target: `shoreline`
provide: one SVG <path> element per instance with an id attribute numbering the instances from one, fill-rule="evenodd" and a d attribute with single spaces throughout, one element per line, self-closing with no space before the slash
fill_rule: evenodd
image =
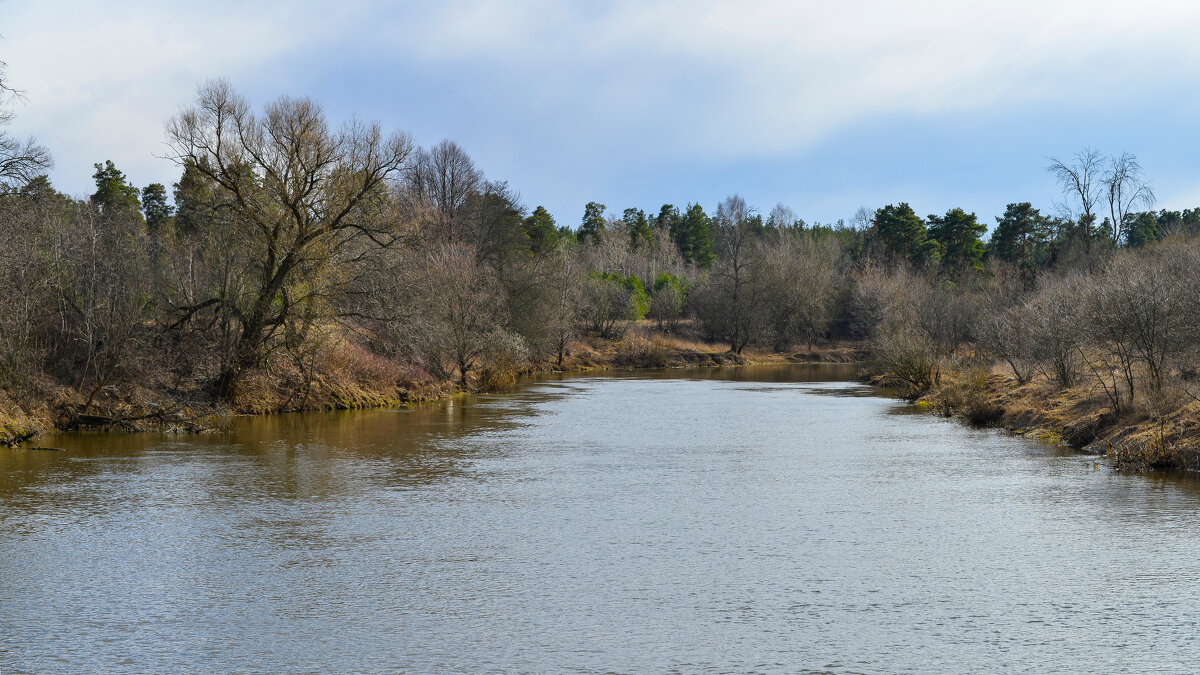
<path id="1" fill-rule="evenodd" d="M 106 389 L 83 415 L 62 387 L 40 404 L 16 406 L 10 394 L 0 391 L 0 446 L 35 449 L 37 439 L 53 433 L 91 431 L 126 433 L 155 432 L 192 434 L 222 431 L 232 417 L 341 410 L 362 410 L 403 407 L 478 393 L 503 393 L 512 389 L 520 379 L 553 373 L 574 374 L 665 369 L 712 369 L 780 365 L 866 364 L 862 343 L 839 343 L 784 352 L 753 348 L 735 355 L 723 344 L 687 340 L 640 325 L 623 339 L 614 341 L 592 338 L 575 341 L 561 367 L 547 360 L 501 378 L 483 375 L 470 387 L 428 377 L 388 380 L 370 369 L 352 368 L 317 373 L 303 390 L 293 381 L 259 372 L 249 379 L 248 391 L 231 405 L 219 406 L 187 396 L 174 397 L 139 386 Z M 1114 416 L 1099 393 L 1078 388 L 1059 389 L 1041 379 L 1022 384 L 1000 372 L 946 371 L 936 386 L 918 396 L 906 395 L 891 376 L 866 370 L 857 379 L 929 413 L 956 418 L 977 428 L 996 428 L 1015 435 L 1109 459 L 1117 470 L 1144 473 L 1164 471 L 1200 475 L 1200 402 L 1192 402 L 1158 418 L 1137 410 Z"/>
<path id="2" fill-rule="evenodd" d="M 480 372 L 470 386 L 435 378 L 406 364 L 392 362 L 352 345 L 330 353 L 326 363 L 305 382 L 286 372 L 256 372 L 246 378 L 246 385 L 232 403 L 219 405 L 193 391 L 181 391 L 149 382 L 105 387 L 89 405 L 84 405 L 74 387 L 47 385 L 19 396 L 0 390 L 0 446 L 34 448 L 38 439 L 52 433 L 91 431 L 129 433 L 152 432 L 195 434 L 222 430 L 230 417 L 338 410 L 361 410 L 406 406 L 476 393 L 501 393 L 511 390 L 519 377 L 549 373 L 583 373 L 614 370 L 643 370 L 661 368 L 721 368 L 749 366 L 856 363 L 864 354 L 859 343 L 839 343 L 780 352 L 748 348 L 741 355 L 730 352 L 727 345 L 691 340 L 657 330 L 648 325 L 638 325 L 619 341 L 591 338 L 574 341 L 561 366 L 551 361 L 541 361 L 511 373 Z"/>
<path id="3" fill-rule="evenodd" d="M 1200 475 L 1200 402 L 1194 401 L 1175 406 L 1166 413 L 1157 415 L 1140 407 L 1114 414 L 1103 394 L 1082 388 L 1059 388 L 1041 378 L 1022 383 L 1003 373 L 950 371 L 944 374 L 939 384 L 915 398 L 903 396 L 890 384 L 888 375 L 868 375 L 863 381 L 891 390 L 893 395 L 933 414 L 957 418 L 974 427 L 1000 429 L 1009 434 L 1028 437 L 1053 445 L 1108 458 L 1116 470 L 1138 473 L 1175 472 Z"/>

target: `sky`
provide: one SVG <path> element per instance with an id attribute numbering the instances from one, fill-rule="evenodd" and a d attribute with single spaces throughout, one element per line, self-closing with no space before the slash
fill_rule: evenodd
<path id="1" fill-rule="evenodd" d="M 10 85 L 26 92 L 8 132 L 37 138 L 56 158 L 50 178 L 61 191 L 80 196 L 92 193 L 92 164 L 111 159 L 137 187 L 179 179 L 162 131 L 167 120 L 193 101 L 199 83 L 225 77 L 259 109 L 281 95 L 310 96 L 321 103 L 333 125 L 356 117 L 408 132 L 424 147 L 447 137 L 464 147 L 491 180 L 507 180 L 528 208 L 544 204 L 561 224 L 578 225 L 585 202 L 600 201 L 615 216 L 630 206 L 656 212 L 663 203 L 699 203 L 708 209 L 735 192 L 765 214 L 781 202 L 810 223 L 850 219 L 857 209 L 907 201 L 921 215 L 961 207 L 991 224 L 1009 202 L 1028 201 L 1051 212 L 1060 192 L 1046 169 L 1051 157 L 1067 158 L 1084 147 L 1137 155 L 1159 198 L 1157 208 L 1200 207 L 1200 140 L 1194 113 L 1200 103 L 1200 3 L 1158 0 L 788 1 L 777 0 L 501 1 L 342 2 L 60 2 L 0 0 L 0 53 Z"/>

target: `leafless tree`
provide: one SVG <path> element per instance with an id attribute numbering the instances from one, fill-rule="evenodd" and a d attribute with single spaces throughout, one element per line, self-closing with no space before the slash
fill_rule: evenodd
<path id="1" fill-rule="evenodd" d="M 1153 247 L 1142 251 L 1126 251 L 1114 258 L 1094 285 L 1092 321 L 1094 333 L 1120 363 L 1130 401 L 1135 396 L 1134 361 L 1143 363 L 1151 393 L 1160 393 L 1172 366 L 1195 345 L 1199 337 L 1194 316 L 1195 296 L 1195 280 L 1200 272 L 1194 257 L 1185 245 Z"/>
<path id="2" fill-rule="evenodd" d="M 413 146 L 405 133 L 385 136 L 379 125 L 351 121 L 337 131 L 330 130 L 320 106 L 310 99 L 280 98 L 256 117 L 245 99 L 233 91 L 228 82 L 219 79 L 200 86 L 197 104 L 177 115 L 166 126 L 173 159 L 183 166 L 193 166 L 225 194 L 237 217 L 230 222 L 249 231 L 251 272 L 246 304 L 234 304 L 231 298 L 213 295 L 178 310 L 184 319 L 211 305 L 227 305 L 238 329 L 231 353 L 213 387 L 216 397 L 231 398 L 244 371 L 260 362 L 270 342 L 298 305 L 311 300 L 304 278 L 325 273 L 323 268 L 348 260 L 341 253 L 364 238 L 384 247 L 397 241 L 394 225 L 381 218 L 388 196 L 386 181 L 402 170 Z"/>
<path id="3" fill-rule="evenodd" d="M 687 295 L 681 284 L 674 276 L 663 280 L 662 284 L 656 283 L 651 300 L 650 310 L 648 316 L 657 321 L 658 329 L 673 333 L 678 329 L 680 319 L 684 317 L 687 307 Z"/>
<path id="4" fill-rule="evenodd" d="M 578 264 L 571 251 L 562 246 L 556 251 L 551 259 L 551 267 L 547 280 L 547 293 L 544 299 L 544 326 L 558 367 L 562 367 L 570 342 L 576 335 L 580 311 L 581 281 L 578 269 Z"/>
<path id="5" fill-rule="evenodd" d="M 1085 332 L 1081 301 L 1084 297 L 1085 277 L 1079 274 L 1070 274 L 1063 278 L 1046 278 L 1039 286 L 1036 293 L 1028 301 L 1023 313 L 1027 320 L 1026 329 L 1030 337 L 1029 346 L 1032 351 L 1027 357 L 1035 363 L 1039 372 L 1056 381 L 1061 387 L 1070 387 L 1076 383 L 1079 369 L 1079 360 Z"/>
<path id="6" fill-rule="evenodd" d="M 1057 158 L 1052 158 L 1048 170 L 1055 178 L 1067 200 L 1057 204 L 1067 217 L 1077 219 L 1080 225 L 1090 228 L 1095 218 L 1093 210 L 1101 198 L 1104 161 L 1100 151 L 1087 147 L 1073 155 L 1069 163 Z"/>
<path id="7" fill-rule="evenodd" d="M 865 207 L 859 207 L 850 221 L 850 225 L 853 230 L 864 231 L 868 229 L 873 225 L 875 212 Z"/>
<path id="8" fill-rule="evenodd" d="M 1108 167 L 1102 178 L 1103 192 L 1108 204 L 1111 222 L 1111 244 L 1115 247 L 1121 242 L 1124 235 L 1127 218 L 1135 207 L 1151 208 L 1155 201 L 1155 195 L 1150 184 L 1145 178 L 1136 156 L 1129 153 L 1123 153 L 1119 156 L 1109 157 Z"/>
<path id="9" fill-rule="evenodd" d="M 775 207 L 770 212 L 768 220 L 771 226 L 777 229 L 786 230 L 793 228 L 797 222 L 797 218 L 794 211 L 789 207 L 781 203 L 777 203 Z"/>
<path id="10" fill-rule="evenodd" d="M 981 294 L 981 312 L 974 330 L 975 343 L 981 352 L 1002 360 L 1009 366 L 1018 382 L 1022 384 L 1028 382 L 1035 371 L 1036 365 L 1032 359 L 1032 350 L 1028 328 L 1030 321 L 1026 304 L 1027 296 L 1026 281 L 1022 269 L 1015 266 L 998 265 L 994 266 L 995 274 Z"/>
<path id="11" fill-rule="evenodd" d="M 483 176 L 469 156 L 459 145 L 449 140 L 443 140 L 428 150 L 418 150 L 408 168 L 407 175 L 409 190 L 417 199 L 426 203 L 436 215 L 436 223 L 446 237 L 455 235 L 447 230 L 469 197 L 482 186 Z"/>
<path id="12" fill-rule="evenodd" d="M 93 204 L 79 203 L 69 217 L 55 224 L 52 254 L 53 286 L 57 309 L 57 362 L 74 376 L 86 409 L 101 390 L 130 365 L 128 358 L 137 341 L 144 337 L 144 324 L 149 315 L 150 280 L 145 234 L 134 224 L 134 214 L 122 213 L 112 217 L 102 216 Z"/>
<path id="13" fill-rule="evenodd" d="M 24 139 L 17 138 L 4 131 L 0 131 L 0 190 L 7 191 L 24 185 L 54 165 L 49 151 L 36 143 L 32 137 Z M 22 98 L 22 92 L 11 87 L 6 77 L 6 64 L 0 61 L 0 106 L 5 106 L 14 100 Z M 0 107 L 0 130 L 10 124 L 16 115 L 11 109 Z"/>
<path id="14" fill-rule="evenodd" d="M 624 336 L 633 321 L 638 318 L 633 289 L 629 288 L 620 281 L 616 273 L 592 273 L 581 283 L 579 313 L 587 329 L 593 331 L 602 339 L 617 340 Z"/>
<path id="15" fill-rule="evenodd" d="M 524 347 L 520 339 L 507 329 L 503 291 L 493 271 L 480 263 L 476 251 L 468 245 L 454 242 L 435 242 L 418 252 L 422 264 L 411 267 L 411 315 L 397 329 L 405 338 L 413 352 L 430 371 L 442 376 L 456 375 L 462 387 L 468 386 L 471 375 L 481 364 L 503 352 L 522 352 L 516 356 L 523 356 Z"/>
<path id="16" fill-rule="evenodd" d="M 757 277 L 760 271 L 759 250 L 754 244 L 755 232 L 751 220 L 752 212 L 740 196 L 732 195 L 718 205 L 713 221 L 715 233 L 717 257 L 703 292 L 709 296 L 702 319 L 718 334 L 730 343 L 730 350 L 739 355 L 752 339 L 757 309 L 761 298 Z"/>
<path id="17" fill-rule="evenodd" d="M 776 351 L 783 351 L 796 342 L 805 342 L 811 347 L 815 341 L 824 338 L 833 314 L 840 277 L 839 266 L 842 251 L 837 241 L 829 238 L 819 240 L 789 231 L 777 231 L 760 241 L 762 300 L 760 307 L 762 328 Z"/>
<path id="18" fill-rule="evenodd" d="M 44 330 L 49 323 L 49 308 L 53 307 L 53 285 L 55 277 L 46 259 L 46 252 L 53 249 L 53 233 L 73 205 L 52 195 L 46 198 L 11 194 L 0 200 L 0 258 L 6 262 L 0 267 L 0 296 L 6 300 L 0 304 L 0 386 L 17 393 L 29 385 L 41 368 L 46 345 Z"/>

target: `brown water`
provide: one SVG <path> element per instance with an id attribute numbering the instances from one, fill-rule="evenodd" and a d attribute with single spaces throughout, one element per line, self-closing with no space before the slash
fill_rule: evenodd
<path id="1" fill-rule="evenodd" d="M 532 383 L 514 394 L 463 399 L 399 411 L 293 415 L 239 420 L 235 434 L 210 436 L 76 435 L 45 440 L 68 451 L 0 450 L 0 672 L 18 672 L 962 672 L 966 671 L 1187 672 L 1200 662 L 1200 493 L 1191 482 L 1114 474 L 1093 459 L 920 414 L 847 381 L 845 368 L 787 367 L 565 378 Z"/>

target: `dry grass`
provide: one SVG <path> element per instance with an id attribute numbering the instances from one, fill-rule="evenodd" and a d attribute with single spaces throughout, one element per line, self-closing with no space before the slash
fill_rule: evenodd
<path id="1" fill-rule="evenodd" d="M 1004 370 L 985 367 L 948 372 L 939 387 L 920 402 L 941 414 L 963 417 L 973 423 L 997 426 L 1051 443 L 1087 449 L 1098 454 L 1107 454 L 1118 468 L 1137 471 L 1158 470 L 1200 471 L 1200 402 L 1179 398 L 1156 405 L 1142 397 L 1135 406 L 1126 406 L 1119 415 L 1113 412 L 1108 398 L 1101 392 L 1084 388 L 1061 389 L 1041 376 L 1021 385 Z"/>
<path id="2" fill-rule="evenodd" d="M 441 380 L 419 366 L 376 353 L 347 334 L 329 330 L 316 353 L 307 355 L 303 367 L 284 355 L 277 355 L 263 367 L 244 374 L 233 402 L 215 407 L 202 389 L 218 366 L 212 363 L 191 369 L 187 378 L 172 373 L 161 364 L 167 359 L 146 359 L 134 382 L 104 388 L 85 412 L 79 392 L 69 387 L 45 385 L 22 409 L 0 391 L 0 443 L 12 443 L 31 435 L 79 426 L 81 413 L 108 421 L 109 427 L 129 430 L 205 431 L 222 426 L 227 413 L 262 414 L 292 411 L 396 406 L 450 396 L 459 389 L 457 383 Z M 658 330 L 653 322 L 640 322 L 619 342 L 587 337 L 572 343 L 562 367 L 565 371 L 612 368 L 717 367 L 731 365 L 853 360 L 858 345 L 839 345 L 784 355 L 763 349 L 748 349 L 741 355 L 730 354 L 728 343 L 701 341 L 685 321 L 674 334 Z M 473 384 L 477 390 L 497 392 L 513 389 L 518 372 L 554 368 L 552 362 L 533 365 L 495 362 L 483 366 Z"/>
<path id="3" fill-rule="evenodd" d="M 991 374 L 988 369 L 976 368 L 963 371 L 948 373 L 937 388 L 927 398 L 933 410 L 945 416 L 960 416 L 976 426 L 988 426 L 996 424 L 1004 414 L 998 394 L 1002 391 L 1004 379 Z"/>

